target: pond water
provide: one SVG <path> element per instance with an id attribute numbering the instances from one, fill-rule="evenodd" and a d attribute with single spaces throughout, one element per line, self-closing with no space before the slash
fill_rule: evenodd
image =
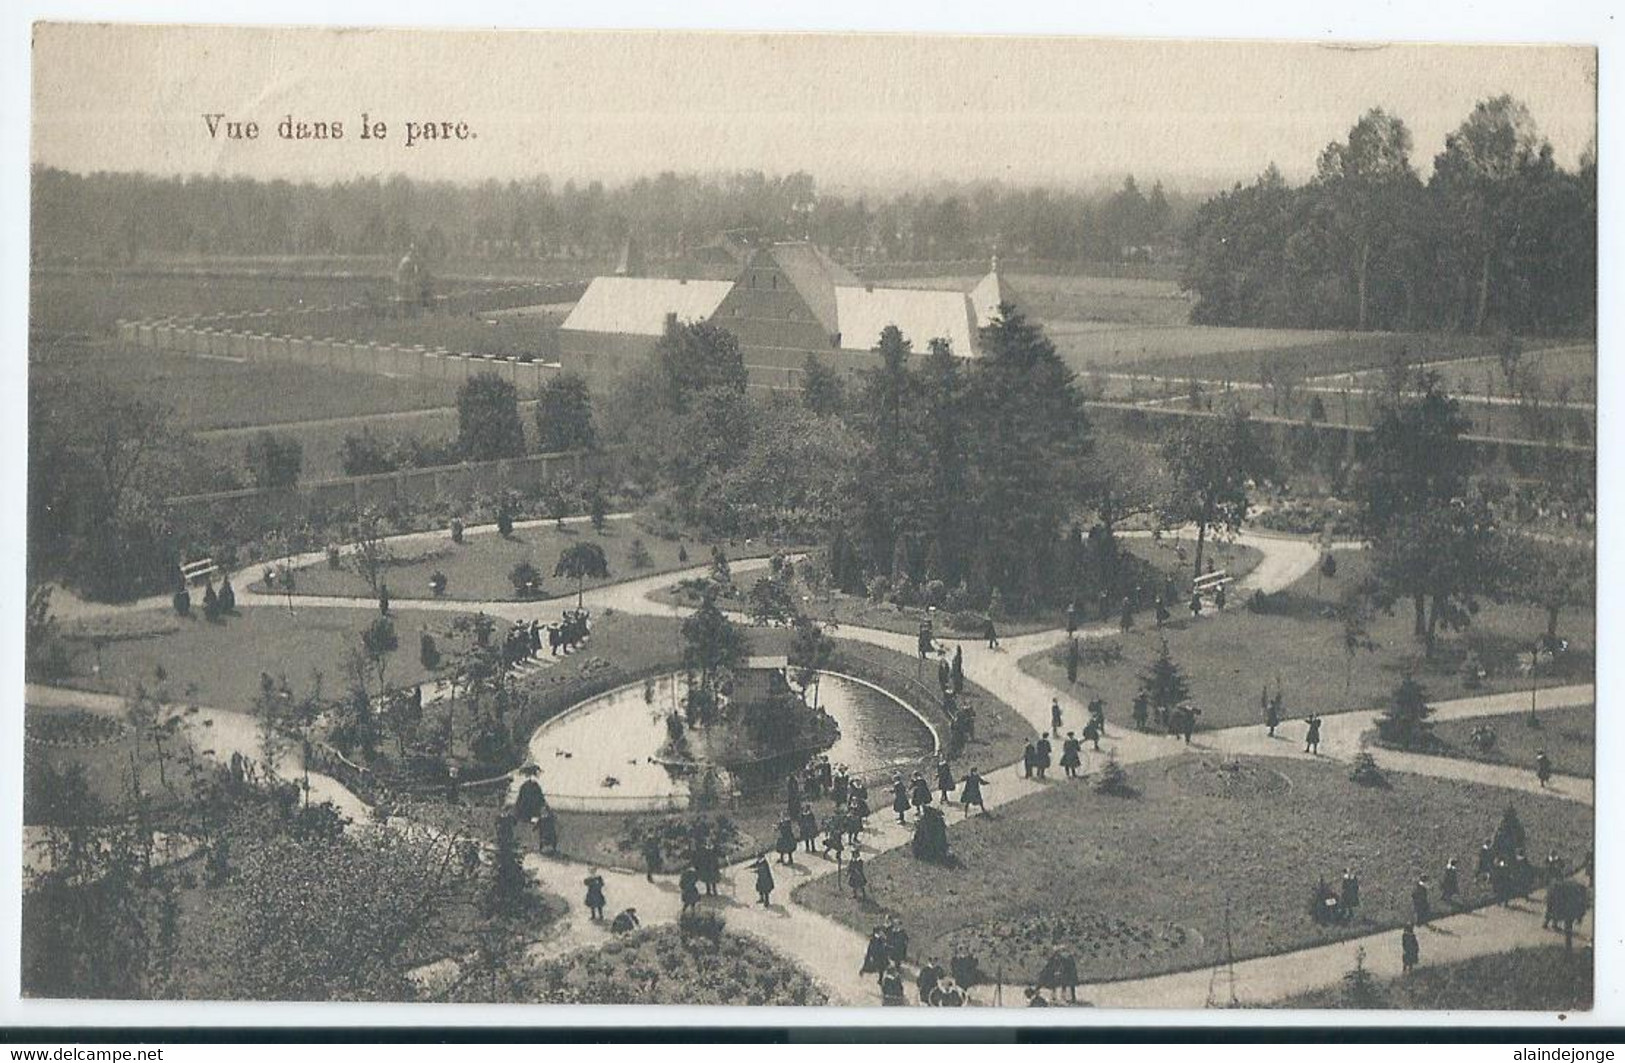
<path id="1" fill-rule="evenodd" d="M 554 808 L 599 811 L 629 811 L 687 807 L 691 776 L 655 762 L 654 757 L 666 739 L 666 716 L 679 707 L 687 685 L 682 674 L 671 674 L 613 690 L 586 701 L 539 727 L 529 743 L 528 760 L 540 769 L 539 782 Z M 842 736 L 827 752 L 833 764 L 844 764 L 854 773 L 874 772 L 929 756 L 936 747 L 932 730 L 897 698 L 870 684 L 842 675 L 822 672 L 818 685 L 817 704 L 839 724 Z"/>

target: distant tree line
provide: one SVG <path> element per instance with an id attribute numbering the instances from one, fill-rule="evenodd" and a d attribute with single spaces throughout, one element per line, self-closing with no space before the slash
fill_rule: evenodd
<path id="1" fill-rule="evenodd" d="M 944 260 L 1001 253 L 1067 261 L 1114 261 L 1144 257 L 1150 244 L 1170 244 L 1195 204 L 1157 184 L 1144 192 L 1131 176 L 1113 193 L 1017 188 L 994 182 L 937 185 L 891 196 L 820 193 L 804 171 L 773 177 L 754 170 L 712 177 L 666 173 L 613 186 L 567 181 L 557 186 L 547 177 L 473 184 L 366 178 L 325 185 L 220 177 L 101 173 L 82 175 L 41 166 L 32 173 L 33 235 L 36 260 L 138 261 L 149 255 L 398 255 L 414 243 L 428 262 L 451 256 L 470 258 L 606 257 L 632 236 L 654 255 L 676 255 L 737 229 L 764 239 L 808 239 L 847 255 L 896 260 Z"/>
<path id="2" fill-rule="evenodd" d="M 1205 324 L 1392 330 L 1444 329 L 1477 332 L 1501 330 L 1522 334 L 1574 334 L 1595 331 L 1597 204 L 1595 153 L 1588 149 L 1574 171 L 1561 168 L 1523 103 L 1505 95 L 1482 101 L 1450 136 L 1425 183 L 1412 164 L 1412 136 L 1402 119 L 1379 108 L 1365 113 L 1343 139 L 1326 145 L 1312 180 L 1290 187 L 1272 163 L 1252 185 L 1238 185 L 1201 206 L 1186 233 L 1188 254 L 1181 283 L 1198 296 L 1191 320 Z"/>

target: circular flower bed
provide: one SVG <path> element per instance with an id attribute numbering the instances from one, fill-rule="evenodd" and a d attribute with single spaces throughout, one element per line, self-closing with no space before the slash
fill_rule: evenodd
<path id="1" fill-rule="evenodd" d="M 1064 947 L 1072 951 L 1084 979 L 1106 976 L 1121 964 L 1171 956 L 1195 960 L 1201 956 L 1205 942 L 1199 931 L 1173 923 L 1149 923 L 1123 919 L 1096 912 L 1063 911 L 1035 913 L 1022 919 L 984 923 L 953 932 L 947 940 L 952 950 L 976 957 L 983 973 L 990 978 L 1001 972 L 1006 982 L 1035 979 L 1056 949 Z"/>
<path id="2" fill-rule="evenodd" d="M 1187 793 L 1206 797 L 1228 799 L 1244 799 L 1282 795 L 1291 789 L 1291 781 L 1286 775 L 1272 768 L 1250 761 L 1225 760 L 1207 757 L 1201 758 L 1176 758 L 1165 766 L 1164 772 Z"/>

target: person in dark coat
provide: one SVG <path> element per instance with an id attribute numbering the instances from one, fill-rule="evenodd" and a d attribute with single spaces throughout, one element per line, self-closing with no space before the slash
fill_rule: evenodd
<path id="1" fill-rule="evenodd" d="M 964 680 L 963 665 L 963 654 L 961 646 L 956 646 L 952 664 L 953 693 L 957 696 L 963 693 Z"/>
<path id="2" fill-rule="evenodd" d="M 703 841 L 694 848 L 694 864 L 700 882 L 703 884 L 706 896 L 716 896 L 721 875 L 720 854 L 715 845 L 707 841 Z"/>
<path id="3" fill-rule="evenodd" d="M 850 780 L 844 766 L 837 770 L 833 778 L 831 789 L 831 797 L 837 809 L 844 809 L 848 804 L 850 793 Z"/>
<path id="4" fill-rule="evenodd" d="M 1495 856 L 1492 839 L 1486 839 L 1482 844 L 1478 852 L 1475 872 L 1478 876 L 1487 880 L 1490 876 L 1494 866 Z"/>
<path id="5" fill-rule="evenodd" d="M 1322 720 L 1317 714 L 1311 714 L 1306 721 L 1307 726 L 1305 752 L 1318 756 L 1321 737 Z"/>
<path id="6" fill-rule="evenodd" d="M 779 852 L 779 863 L 793 865 L 797 842 L 794 822 L 788 817 L 782 817 L 777 826 L 776 852 Z"/>
<path id="7" fill-rule="evenodd" d="M 1359 880 L 1351 868 L 1346 868 L 1343 874 L 1341 882 L 1341 904 L 1345 920 L 1351 920 L 1356 916 L 1360 901 Z"/>
<path id="8" fill-rule="evenodd" d="M 1181 731 L 1185 744 L 1191 744 L 1197 718 L 1201 710 L 1191 705 L 1182 706 L 1180 719 Z"/>
<path id="9" fill-rule="evenodd" d="M 1448 859 L 1443 872 L 1441 881 L 1440 898 L 1443 903 L 1452 904 L 1456 902 L 1459 892 L 1459 871 L 1456 859 L 1452 857 Z"/>
<path id="10" fill-rule="evenodd" d="M 1147 728 L 1150 714 L 1150 705 L 1149 698 L 1142 690 L 1133 698 L 1131 714 L 1137 730 L 1144 732 Z"/>
<path id="11" fill-rule="evenodd" d="M 889 958 L 885 930 L 881 927 L 875 927 L 868 941 L 859 974 L 880 974 L 884 972 Z"/>
<path id="12" fill-rule="evenodd" d="M 1095 751 L 1099 751 L 1100 728 L 1095 720 L 1091 719 L 1086 724 L 1083 731 L 1083 739 L 1092 743 L 1092 747 Z"/>
<path id="13" fill-rule="evenodd" d="M 1189 608 L 1193 619 L 1199 618 L 1203 610 L 1203 603 L 1200 591 L 1192 594 L 1189 605 Z"/>
<path id="14" fill-rule="evenodd" d="M 995 624 L 991 617 L 986 619 L 984 626 L 984 637 L 987 643 L 988 649 L 996 649 L 999 645 L 999 640 Z"/>
<path id="15" fill-rule="evenodd" d="M 655 874 L 664 872 L 664 855 L 662 849 L 662 844 L 658 836 L 651 835 L 642 840 L 641 851 L 646 864 L 646 881 L 652 882 Z"/>
<path id="16" fill-rule="evenodd" d="M 1403 972 L 1408 974 L 1419 964 L 1419 942 L 1412 926 L 1407 924 L 1402 931 L 1401 939 L 1402 961 Z"/>
<path id="17" fill-rule="evenodd" d="M 1078 770 L 1081 764 L 1081 743 L 1072 732 L 1068 732 L 1063 744 L 1063 750 L 1060 761 L 1066 777 L 1074 780 L 1078 775 Z M 1086 727 L 1085 735 L 1089 733 Z"/>
<path id="18" fill-rule="evenodd" d="M 1135 610 L 1133 601 L 1130 596 L 1125 595 L 1122 601 L 1119 621 L 1120 631 L 1125 634 L 1133 628 Z"/>
<path id="19" fill-rule="evenodd" d="M 605 889 L 605 882 L 602 876 L 594 870 L 583 882 L 586 888 L 585 905 L 589 910 L 591 919 L 595 921 L 602 921 L 606 904 Z"/>
<path id="20" fill-rule="evenodd" d="M 893 918 L 889 918 L 885 927 L 885 936 L 888 958 L 891 963 L 898 964 L 906 962 L 908 953 L 909 936 L 900 923 Z"/>
<path id="21" fill-rule="evenodd" d="M 1172 616 L 1165 600 L 1159 598 L 1156 603 L 1155 608 L 1155 614 L 1156 626 L 1158 630 L 1162 629 Z"/>
<path id="22" fill-rule="evenodd" d="M 881 976 L 880 985 L 883 1006 L 906 1006 L 906 994 L 903 973 L 898 965 L 892 963 Z"/>
<path id="23" fill-rule="evenodd" d="M 1052 747 L 1047 733 L 1041 734 L 1035 745 L 1036 757 L 1034 767 L 1035 773 L 1039 779 L 1047 779 L 1047 771 L 1051 764 L 1052 754 Z"/>
<path id="24" fill-rule="evenodd" d="M 915 808 L 917 817 L 923 814 L 924 809 L 932 804 L 934 800 L 930 784 L 921 772 L 915 771 L 910 783 L 910 803 Z"/>
<path id="25" fill-rule="evenodd" d="M 907 824 L 906 815 L 910 807 L 910 797 L 907 786 L 899 773 L 893 777 L 892 790 L 892 808 L 899 824 Z"/>
<path id="26" fill-rule="evenodd" d="M 934 957 L 920 966 L 916 980 L 916 986 L 919 1000 L 922 1005 L 930 1005 L 932 995 L 937 991 L 944 974 L 944 970 Z"/>
<path id="27" fill-rule="evenodd" d="M 751 866 L 755 873 L 755 888 L 759 898 L 759 903 L 765 907 L 770 905 L 771 894 L 775 887 L 775 883 L 770 865 L 764 856 L 758 858 Z"/>
<path id="28" fill-rule="evenodd" d="M 842 863 L 845 845 L 844 838 L 846 833 L 845 814 L 837 811 L 825 821 L 825 838 L 823 842 L 824 855 L 827 860 L 833 856 L 839 869 Z"/>
<path id="29" fill-rule="evenodd" d="M 982 789 L 985 782 L 978 769 L 974 768 L 963 778 L 960 793 L 960 799 L 963 813 L 968 816 L 968 810 L 971 805 L 977 806 L 983 814 L 987 814 Z"/>
<path id="30" fill-rule="evenodd" d="M 1029 741 L 1024 748 L 1022 761 L 1023 765 L 1023 773 L 1025 778 L 1032 778 L 1036 767 L 1037 759 L 1036 745 Z"/>
<path id="31" fill-rule="evenodd" d="M 1537 778 L 1541 787 L 1546 788 L 1552 775 L 1552 770 L 1549 758 L 1545 750 L 1541 749 L 1536 752 L 1535 762 Z"/>
<path id="32" fill-rule="evenodd" d="M 1057 698 L 1052 698 L 1052 703 L 1050 708 L 1051 722 L 1051 731 L 1056 734 L 1060 734 L 1063 724 L 1063 714 Z"/>
<path id="33" fill-rule="evenodd" d="M 691 865 L 681 872 L 679 878 L 679 886 L 682 909 L 684 913 L 694 910 L 698 905 L 701 898 L 698 871 Z"/>
<path id="34" fill-rule="evenodd" d="M 544 793 L 538 781 L 531 777 L 520 784 L 515 801 L 515 814 L 517 819 L 526 823 L 533 822 L 541 812 L 545 802 Z"/>
<path id="35" fill-rule="evenodd" d="M 939 759 L 936 770 L 937 786 L 941 796 L 942 803 L 947 804 L 953 792 L 956 788 L 956 783 L 951 766 L 946 759 Z"/>
<path id="36" fill-rule="evenodd" d="M 610 928 L 613 933 L 620 934 L 628 933 L 640 926 L 640 920 L 637 915 L 636 909 L 629 907 L 618 914 L 613 920 Z"/>
<path id="37" fill-rule="evenodd" d="M 1065 611 L 1065 623 L 1068 636 L 1075 634 L 1078 627 L 1078 622 L 1079 610 L 1075 600 L 1068 604 Z"/>
<path id="38" fill-rule="evenodd" d="M 558 846 L 557 819 L 552 809 L 544 804 L 536 820 L 538 851 L 544 853 L 556 853 Z"/>
<path id="39" fill-rule="evenodd" d="M 853 859 L 847 871 L 847 883 L 855 899 L 867 900 L 867 877 L 866 868 L 861 856 L 855 853 Z"/>
<path id="40" fill-rule="evenodd" d="M 798 818 L 798 833 L 806 853 L 811 854 L 816 851 L 816 843 L 819 832 L 819 825 L 817 817 L 810 804 L 804 804 Z"/>
<path id="41" fill-rule="evenodd" d="M 1106 703 L 1103 698 L 1095 697 L 1088 704 L 1087 711 L 1089 720 L 1095 724 L 1100 735 L 1104 736 L 1106 732 Z"/>
<path id="42" fill-rule="evenodd" d="M 1415 923 L 1423 925 L 1429 923 L 1430 915 L 1429 893 L 1426 876 L 1418 880 L 1411 892 L 1411 898 Z"/>

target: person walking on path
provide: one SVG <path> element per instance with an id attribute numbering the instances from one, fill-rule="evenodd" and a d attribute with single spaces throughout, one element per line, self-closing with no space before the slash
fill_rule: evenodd
<path id="1" fill-rule="evenodd" d="M 1053 749 L 1048 734 L 1044 733 L 1040 735 L 1035 745 L 1035 773 L 1040 780 L 1047 779 L 1047 771 L 1051 764 Z"/>
<path id="2" fill-rule="evenodd" d="M 691 866 L 684 869 L 679 876 L 679 885 L 682 909 L 684 913 L 694 910 L 700 902 L 701 896 L 698 886 L 699 878 L 697 870 Z"/>
<path id="3" fill-rule="evenodd" d="M 910 801 L 916 812 L 917 819 L 923 817 L 925 809 L 933 803 L 932 790 L 930 784 L 921 772 L 916 771 L 913 775 L 910 785 Z"/>
<path id="4" fill-rule="evenodd" d="M 1346 868 L 1341 879 L 1341 906 L 1343 910 L 1345 919 L 1351 921 L 1356 917 L 1360 902 L 1359 883 L 1358 877 L 1351 868 Z"/>
<path id="5" fill-rule="evenodd" d="M 1094 750 L 1098 752 L 1100 750 L 1099 741 L 1101 735 L 1099 726 L 1096 720 L 1090 719 L 1086 724 L 1083 733 L 1083 739 L 1091 742 Z"/>
<path id="6" fill-rule="evenodd" d="M 703 839 L 696 848 L 694 861 L 699 880 L 704 886 L 706 896 L 716 896 L 721 874 L 721 856 L 715 844 Z"/>
<path id="7" fill-rule="evenodd" d="M 907 813 L 910 807 L 910 795 L 900 773 L 894 775 L 892 785 L 892 809 L 897 817 L 897 822 L 901 825 L 907 823 Z"/>
<path id="8" fill-rule="evenodd" d="M 979 769 L 974 768 L 963 778 L 960 793 L 960 799 L 963 814 L 968 816 L 971 804 L 977 806 L 982 814 L 987 814 L 982 789 L 985 781 L 980 774 Z"/>
<path id="9" fill-rule="evenodd" d="M 990 615 L 986 620 L 984 626 L 984 637 L 987 643 L 987 648 L 991 650 L 999 648 L 999 640 L 995 624 Z"/>
<path id="10" fill-rule="evenodd" d="M 1535 766 L 1537 778 L 1542 789 L 1547 788 L 1552 774 L 1551 764 L 1545 749 L 1539 749 L 1535 757 Z"/>
<path id="11" fill-rule="evenodd" d="M 646 881 L 653 883 L 655 874 L 663 872 L 663 854 L 660 838 L 656 835 L 651 834 L 644 839 L 641 847 L 646 866 Z"/>
<path id="12" fill-rule="evenodd" d="M 872 932 L 866 946 L 864 958 L 859 973 L 880 975 L 884 973 L 889 957 L 885 929 L 877 925 Z"/>
<path id="13" fill-rule="evenodd" d="M 1261 694 L 1261 705 L 1267 730 L 1267 737 L 1274 738 L 1276 730 L 1281 722 L 1279 701 L 1270 697 L 1266 686 Z"/>
<path id="14" fill-rule="evenodd" d="M 1225 585 L 1221 582 L 1214 593 L 1214 600 L 1216 609 L 1220 612 L 1224 611 L 1227 597 Z"/>
<path id="15" fill-rule="evenodd" d="M 1024 748 L 1022 761 L 1024 778 L 1031 779 L 1034 775 L 1037 759 L 1037 754 L 1034 742 L 1029 741 Z"/>
<path id="16" fill-rule="evenodd" d="M 940 793 L 942 803 L 947 805 L 953 792 L 956 788 L 956 783 L 950 763 L 945 758 L 938 760 L 936 772 L 937 786 Z"/>
<path id="17" fill-rule="evenodd" d="M 902 971 L 899 965 L 894 963 L 888 966 L 881 978 L 880 985 L 883 1006 L 906 1006 L 905 984 Z"/>
<path id="18" fill-rule="evenodd" d="M 1200 618 L 1203 608 L 1202 595 L 1198 592 L 1194 592 L 1190 600 L 1189 607 L 1193 620 Z"/>
<path id="19" fill-rule="evenodd" d="M 1065 624 L 1067 635 L 1070 637 L 1076 633 L 1078 626 L 1078 607 L 1075 599 L 1066 606 L 1065 615 Z"/>
<path id="20" fill-rule="evenodd" d="M 1099 734 L 1103 736 L 1106 734 L 1106 703 L 1104 699 L 1097 696 L 1088 703 L 1087 711 L 1089 720 L 1094 723 Z"/>
<path id="21" fill-rule="evenodd" d="M 557 819 L 551 808 L 544 804 L 538 815 L 536 823 L 538 848 L 538 852 L 551 854 L 557 852 L 558 844 Z"/>
<path id="22" fill-rule="evenodd" d="M 1455 905 L 1459 892 L 1459 871 L 1456 859 L 1453 857 L 1448 859 L 1442 874 L 1440 893 L 1441 903 Z"/>
<path id="23" fill-rule="evenodd" d="M 1401 936 L 1402 969 L 1405 974 L 1409 974 L 1419 963 L 1419 943 L 1413 927 L 1408 924 L 1403 928 Z"/>
<path id="24" fill-rule="evenodd" d="M 775 883 L 770 864 L 763 854 L 750 866 L 755 873 L 755 888 L 759 898 L 759 903 L 764 907 L 769 907 L 771 895 L 775 887 Z"/>
<path id="25" fill-rule="evenodd" d="M 1119 622 L 1120 632 L 1125 634 L 1133 628 L 1135 611 L 1133 601 L 1130 596 L 1125 595 L 1122 601 Z"/>
<path id="26" fill-rule="evenodd" d="M 1136 729 L 1143 732 L 1147 729 L 1150 713 L 1150 702 L 1147 694 L 1141 690 L 1133 699 L 1131 713 Z"/>
<path id="27" fill-rule="evenodd" d="M 930 1004 L 932 994 L 936 992 L 942 980 L 944 970 L 935 958 L 931 958 L 919 968 L 916 980 L 916 987 L 919 1000 L 922 1005 Z"/>
<path id="28" fill-rule="evenodd" d="M 825 825 L 825 838 L 823 842 L 825 860 L 832 858 L 837 862 L 838 874 L 842 866 L 845 845 L 844 838 L 846 832 L 845 815 L 837 811 L 827 819 Z"/>
<path id="29" fill-rule="evenodd" d="M 1172 616 L 1167 603 L 1164 599 L 1159 598 L 1155 605 L 1155 614 L 1156 628 L 1160 631 Z"/>
<path id="30" fill-rule="evenodd" d="M 1073 732 L 1068 732 L 1063 745 L 1063 750 L 1060 762 L 1067 779 L 1074 779 L 1078 777 L 1078 770 L 1081 764 L 1081 744 Z M 1085 735 L 1089 733 L 1086 727 Z"/>
<path id="31" fill-rule="evenodd" d="M 1182 708 L 1180 719 L 1181 730 L 1185 744 L 1191 744 L 1196 723 L 1196 719 L 1201 710 L 1193 705 L 1187 705 Z"/>
<path id="32" fill-rule="evenodd" d="M 794 865 L 794 856 L 797 846 L 797 840 L 794 822 L 788 817 L 784 817 L 779 820 L 777 827 L 777 835 L 775 848 L 778 854 L 780 864 Z"/>
<path id="33" fill-rule="evenodd" d="M 1419 925 L 1426 925 L 1430 918 L 1430 907 L 1428 886 L 1426 876 L 1421 876 L 1411 891 L 1411 898 L 1415 923 Z"/>
<path id="34" fill-rule="evenodd" d="M 605 880 L 595 869 L 591 869 L 591 873 L 583 881 L 586 891 L 584 902 L 590 913 L 591 920 L 597 922 L 603 921 L 606 904 L 605 889 Z"/>
<path id="35" fill-rule="evenodd" d="M 1050 708 L 1051 724 L 1051 729 L 1056 735 L 1060 734 L 1063 724 L 1063 714 L 1057 698 L 1052 698 L 1052 703 Z"/>
<path id="36" fill-rule="evenodd" d="M 846 873 L 848 885 L 854 898 L 860 900 L 867 900 L 867 875 L 865 865 L 860 854 L 854 854 L 853 859 Z"/>
<path id="37" fill-rule="evenodd" d="M 952 669 L 953 693 L 957 696 L 963 693 L 964 680 L 963 665 L 963 653 L 962 646 L 956 645 L 952 663 Z"/>
<path id="38" fill-rule="evenodd" d="M 1307 718 L 1306 742 L 1304 752 L 1319 756 L 1319 747 L 1321 739 L 1321 719 L 1318 715 L 1312 714 Z"/>
<path id="39" fill-rule="evenodd" d="M 810 804 L 804 804 L 798 818 L 798 833 L 803 844 L 804 851 L 809 854 L 815 853 L 819 827 L 818 819 Z"/>

